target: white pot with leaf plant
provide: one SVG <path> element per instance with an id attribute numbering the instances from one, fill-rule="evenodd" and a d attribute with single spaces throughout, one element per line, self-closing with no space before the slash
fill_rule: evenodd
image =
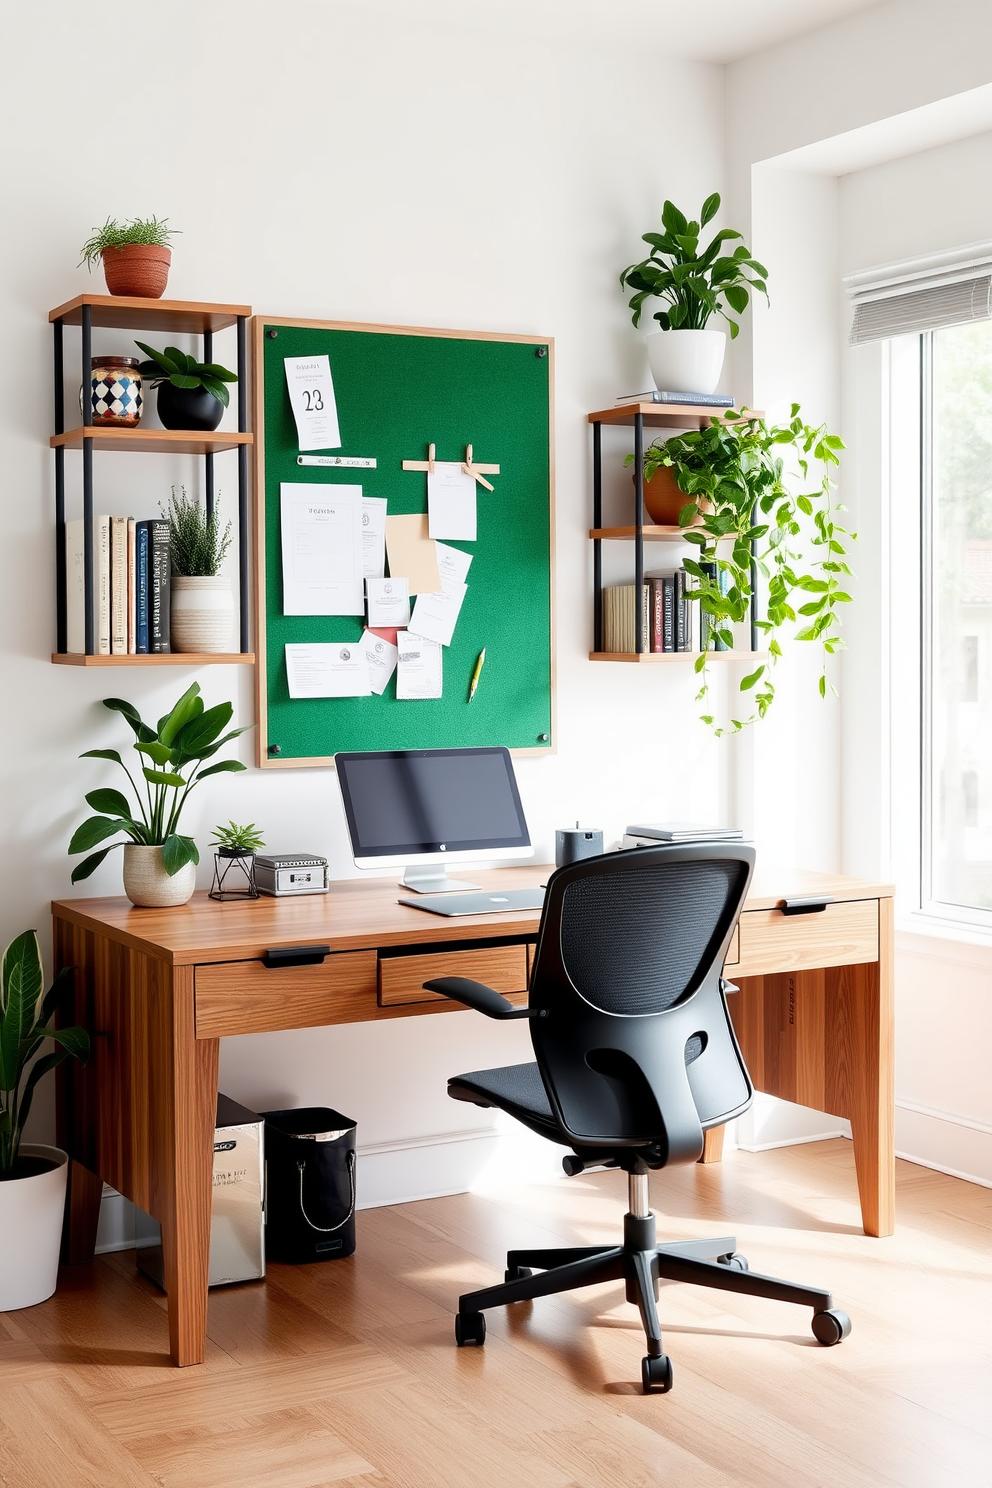
<path id="1" fill-rule="evenodd" d="M 233 715 L 233 704 L 226 702 L 205 710 L 198 683 L 193 683 L 155 729 L 144 722 L 132 704 L 119 699 L 104 699 L 104 707 L 121 714 L 135 735 L 133 747 L 139 757 L 132 773 L 116 749 L 88 749 L 80 757 L 112 760 L 126 771 L 134 802 L 117 789 L 103 788 L 89 792 L 84 799 L 98 814 L 85 820 L 74 833 L 68 848 L 70 855 L 87 851 L 122 833 L 124 839 L 99 848 L 74 868 L 71 881 L 76 884 L 90 876 L 114 847 L 124 846 L 123 880 L 126 895 L 136 906 L 165 907 L 185 904 L 193 894 L 198 853 L 194 839 L 179 832 L 180 817 L 191 790 L 208 775 L 245 770 L 243 763 L 231 759 L 205 765 L 224 745 L 247 730 L 239 727 L 224 733 Z"/>
<path id="2" fill-rule="evenodd" d="M 171 585 L 171 647 L 175 652 L 216 654 L 231 652 L 236 615 L 231 581 L 219 571 L 231 543 L 231 522 L 221 530 L 218 507 L 208 516 L 204 507 L 187 496 L 186 487 L 181 487 L 178 496 L 174 486 L 166 514 L 170 523 Z"/>
<path id="3" fill-rule="evenodd" d="M 713 394 L 719 382 L 726 350 L 726 332 L 708 324 L 717 314 L 726 321 L 732 339 L 739 334 L 739 326 L 730 313 L 742 314 L 754 289 L 767 295 L 767 270 L 753 258 L 742 240 L 730 253 L 722 245 L 743 238 L 741 233 L 728 227 L 718 230 L 704 249 L 700 247 L 700 233 L 719 211 L 721 197 L 715 192 L 703 203 L 699 221 L 689 220 L 669 201 L 664 201 L 661 232 L 644 233 L 643 240 L 652 248 L 648 257 L 625 268 L 620 275 L 621 287 L 634 292 L 629 302 L 634 327 L 638 327 L 644 302 L 657 298 L 667 303 L 652 316 L 661 328 L 646 338 L 649 363 L 657 389 L 685 393 Z"/>
<path id="4" fill-rule="evenodd" d="M 0 988 L 0 1313 L 28 1307 L 46 1300 L 56 1289 L 67 1175 L 68 1155 L 59 1148 L 21 1141 L 38 1083 L 64 1060 L 72 1056 L 84 1063 L 89 1054 L 89 1036 L 83 1028 L 50 1026 L 57 1008 L 70 990 L 71 968 L 64 968 L 45 993 L 41 954 L 36 931 L 29 930 L 16 937 L 4 950 Z M 57 1046 L 47 1054 L 41 1053 L 47 1039 Z"/>

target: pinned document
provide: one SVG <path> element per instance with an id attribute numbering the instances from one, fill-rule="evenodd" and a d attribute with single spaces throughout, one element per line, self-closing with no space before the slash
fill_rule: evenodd
<path id="1" fill-rule="evenodd" d="M 466 582 L 473 555 L 467 553 L 446 543 L 436 542 L 435 547 L 442 587 L 447 582 Z"/>
<path id="2" fill-rule="evenodd" d="M 398 650 L 397 646 L 366 628 L 362 638 L 362 648 L 365 652 L 371 689 L 374 694 L 381 695 L 384 691 L 397 666 Z"/>
<path id="3" fill-rule="evenodd" d="M 447 581 L 439 592 L 418 595 L 409 624 L 409 633 L 434 641 L 443 646 L 450 645 L 454 630 L 468 586 L 456 581 Z"/>
<path id="4" fill-rule="evenodd" d="M 362 487 L 347 485 L 284 483 L 280 484 L 283 573 L 283 612 L 287 615 L 364 615 L 363 543 L 362 530 Z"/>
<path id="5" fill-rule="evenodd" d="M 284 358 L 284 363 L 290 401 L 297 427 L 299 451 L 309 451 L 341 447 L 341 442 L 335 397 L 328 355 Z"/>
<path id="6" fill-rule="evenodd" d="M 406 626 L 410 618 L 410 609 L 408 585 L 405 577 L 389 578 L 366 578 L 368 621 L 370 627 L 402 628 Z"/>
<path id="7" fill-rule="evenodd" d="M 362 506 L 363 569 L 364 576 L 381 578 L 384 574 L 385 560 L 385 529 L 387 506 L 387 501 L 381 498 L 363 497 Z"/>
<path id="8" fill-rule="evenodd" d="M 430 538 L 428 530 L 428 517 L 424 514 L 413 515 L 387 516 L 385 538 L 387 555 L 391 574 L 407 577 L 409 594 L 414 595 L 423 592 L 434 592 L 442 588 L 435 543 Z"/>
<path id="9" fill-rule="evenodd" d="M 477 536 L 477 520 L 476 481 L 460 463 L 437 461 L 427 475 L 429 534 L 432 538 L 475 541 Z"/>
<path id="10" fill-rule="evenodd" d="M 370 677 L 365 646 L 360 642 L 317 644 L 286 644 L 285 652 L 288 689 L 291 698 L 325 698 L 367 696 L 371 693 Z"/>
<path id="11" fill-rule="evenodd" d="M 440 645 L 430 640 L 401 631 L 397 637 L 398 658 L 396 695 L 398 700 L 419 700 L 440 698 L 442 694 L 443 678 L 443 651 Z"/>

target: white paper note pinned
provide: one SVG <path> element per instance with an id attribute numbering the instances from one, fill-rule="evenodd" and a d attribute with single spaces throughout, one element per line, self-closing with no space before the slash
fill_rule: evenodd
<path id="1" fill-rule="evenodd" d="M 299 451 L 339 448 L 341 444 L 335 397 L 328 356 L 284 358 L 284 362 L 290 401 L 297 427 Z"/>
<path id="2" fill-rule="evenodd" d="M 362 641 L 348 643 L 290 644 L 285 645 L 285 655 L 288 687 L 291 698 L 356 697 L 369 695 L 371 690 L 367 654 Z"/>
<path id="3" fill-rule="evenodd" d="M 440 698 L 442 694 L 443 676 L 443 652 L 441 646 L 432 641 L 401 631 L 397 637 L 398 660 L 396 696 L 398 700 L 416 700 Z"/>
<path id="4" fill-rule="evenodd" d="M 438 541 L 435 545 L 439 571 L 443 587 L 446 582 L 466 582 L 473 555 Z"/>
<path id="5" fill-rule="evenodd" d="M 467 589 L 467 585 L 454 581 L 448 581 L 440 592 L 419 594 L 409 624 L 409 633 L 434 641 L 442 646 L 450 645 L 454 630 Z"/>
<path id="6" fill-rule="evenodd" d="M 429 530 L 430 538 L 476 541 L 477 533 L 476 480 L 463 471 L 460 464 L 453 462 L 436 462 L 434 472 L 427 475 Z"/>
<path id="7" fill-rule="evenodd" d="M 385 527 L 387 507 L 387 500 L 380 498 L 362 497 L 363 570 L 366 577 L 383 577 L 385 562 Z"/>
<path id="8" fill-rule="evenodd" d="M 360 486 L 321 484 L 284 483 L 280 484 L 283 569 L 283 613 L 289 615 L 360 615 L 364 613 L 362 499 Z"/>
<path id="9" fill-rule="evenodd" d="M 366 578 L 368 621 L 370 627 L 401 628 L 406 626 L 410 618 L 408 582 L 405 578 L 391 578 Z"/>
<path id="10" fill-rule="evenodd" d="M 366 655 L 371 691 L 380 696 L 384 691 L 397 665 L 398 648 L 386 640 L 366 629 L 362 638 L 362 647 Z"/>

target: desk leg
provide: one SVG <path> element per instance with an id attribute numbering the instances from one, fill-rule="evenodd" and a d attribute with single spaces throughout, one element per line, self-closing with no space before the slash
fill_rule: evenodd
<path id="1" fill-rule="evenodd" d="M 719 1163 L 722 1159 L 724 1146 L 725 1126 L 718 1126 L 703 1132 L 703 1153 L 697 1161 L 702 1164 Z"/>
<path id="2" fill-rule="evenodd" d="M 203 1362 L 205 1349 L 212 1184 L 213 1136 L 216 1122 L 219 1040 L 196 1040 L 193 992 L 193 968 L 179 967 L 173 969 L 173 1047 L 162 1046 L 161 1057 L 170 1061 L 171 1069 L 161 1071 L 173 1094 L 172 1120 L 163 1122 L 160 1135 L 167 1145 L 162 1166 L 163 1190 L 160 1201 L 164 1273 L 167 1294 L 171 1356 L 179 1367 Z"/>
<path id="3" fill-rule="evenodd" d="M 858 975 L 838 976 L 839 1007 L 847 1037 L 843 1042 L 851 1061 L 846 1110 L 851 1122 L 856 1170 L 865 1232 L 875 1237 L 893 1234 L 895 1218 L 894 1080 L 893 900 L 889 897 L 879 901 L 879 962 L 845 970 Z"/>

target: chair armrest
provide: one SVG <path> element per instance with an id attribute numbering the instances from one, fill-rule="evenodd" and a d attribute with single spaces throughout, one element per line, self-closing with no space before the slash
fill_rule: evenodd
<path id="1" fill-rule="evenodd" d="M 424 989 L 436 992 L 468 1006 L 490 1017 L 500 1020 L 529 1018 L 536 1015 L 536 1011 L 529 1008 L 517 1008 L 498 992 L 474 980 L 458 977 L 444 977 L 423 983 Z"/>

